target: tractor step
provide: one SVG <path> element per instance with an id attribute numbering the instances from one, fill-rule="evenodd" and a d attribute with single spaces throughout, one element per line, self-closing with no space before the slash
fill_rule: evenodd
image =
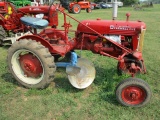
<path id="1" fill-rule="evenodd" d="M 25 35 L 27 35 L 31 34 L 31 32 L 27 32 L 25 33 L 18 33 L 14 34 L 9 37 L 7 37 L 4 39 L 3 40 L 3 45 L 11 45 L 12 44 L 21 37 Z"/>

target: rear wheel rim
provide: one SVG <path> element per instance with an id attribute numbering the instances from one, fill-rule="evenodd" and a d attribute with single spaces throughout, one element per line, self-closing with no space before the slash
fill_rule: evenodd
<path id="1" fill-rule="evenodd" d="M 13 55 L 11 59 L 11 62 L 13 71 L 20 80 L 25 83 L 30 84 L 36 84 L 43 80 L 44 75 L 44 71 L 43 67 L 44 68 L 42 63 L 39 57 L 34 53 L 29 50 L 23 49 L 16 51 Z M 25 60 L 27 61 L 22 61 L 22 56 L 28 56 L 26 55 L 34 57 L 36 60 L 37 61 L 28 60 L 30 61 Z M 32 69 L 36 69 L 39 71 L 33 72 L 36 71 Z M 35 62 L 37 62 L 38 60 L 38 64 Z M 37 69 L 42 69 L 40 70 Z M 38 65 L 38 67 L 36 66 Z"/>
<path id="2" fill-rule="evenodd" d="M 125 87 L 122 91 L 122 92 L 121 96 L 123 101 L 128 104 L 135 105 L 141 104 L 141 103 L 145 101 L 147 95 L 146 94 L 145 90 L 142 88 L 138 86 L 129 86 Z"/>

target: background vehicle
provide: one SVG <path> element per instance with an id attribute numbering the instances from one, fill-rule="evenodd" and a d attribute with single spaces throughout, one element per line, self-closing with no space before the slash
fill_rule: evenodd
<path id="1" fill-rule="evenodd" d="M 73 13 L 76 14 L 80 13 L 81 9 L 86 9 L 87 14 L 88 13 L 92 12 L 90 2 L 88 1 L 81 1 L 77 0 L 77 2 L 71 2 L 69 5 L 68 11 Z"/>
<path id="2" fill-rule="evenodd" d="M 60 0 L 61 5 L 62 3 L 62 7 L 64 7 L 67 11 L 69 8 L 69 3 L 71 3 L 67 0 Z"/>
<path id="3" fill-rule="evenodd" d="M 61 3 L 64 8 L 67 8 L 69 13 L 73 13 L 76 14 L 80 13 L 82 9 L 85 9 L 87 13 L 88 13 L 92 12 L 91 5 L 89 1 L 78 0 L 75 2 L 68 2 L 68 0 L 64 1 L 65 0 L 60 0 Z"/>
<path id="4" fill-rule="evenodd" d="M 31 1 L 29 0 L 9 0 L 7 1 L 13 3 L 16 7 L 17 8 L 23 7 L 24 6 L 31 5 Z"/>
<path id="5" fill-rule="evenodd" d="M 101 2 L 99 3 L 100 7 L 101 8 L 105 9 L 108 8 L 112 8 L 112 6 L 113 5 L 109 4 L 103 2 Z"/>
<path id="6" fill-rule="evenodd" d="M 118 3 L 117 1 L 118 7 L 123 7 L 123 2 L 118 1 Z"/>
<path id="7" fill-rule="evenodd" d="M 65 67 L 68 75 L 69 82 L 76 88 L 83 89 L 89 86 L 94 81 L 96 72 L 95 73 L 95 68 L 92 62 L 88 60 L 83 58 L 79 58 L 75 51 L 76 50 L 87 50 L 91 51 L 96 54 L 98 54 L 112 58 L 118 61 L 117 67 L 119 74 L 125 73 L 133 76 L 119 83 L 116 88 L 116 95 L 117 99 L 122 105 L 126 106 L 139 107 L 143 106 L 149 102 L 151 96 L 151 92 L 149 86 L 146 82 L 141 79 L 135 78 L 134 76 L 139 73 L 145 73 L 146 71 L 142 54 L 143 43 L 146 26 L 144 22 L 140 21 L 129 21 L 130 14 L 127 14 L 127 18 L 125 21 L 107 20 L 103 20 L 99 19 L 95 20 L 84 20 L 80 22 L 60 9 L 59 10 L 64 16 L 64 21 L 63 25 L 64 29 L 58 29 L 58 21 L 57 6 L 53 5 L 49 7 L 52 11 L 46 11 L 54 20 L 55 25 L 50 28 L 46 28 L 49 21 L 30 17 L 22 17 L 21 22 L 26 25 L 30 26 L 34 29 L 34 33 L 30 35 L 25 35 L 20 38 L 9 48 L 7 60 L 10 71 L 17 81 L 24 86 L 28 88 L 37 88 L 41 89 L 47 87 L 53 79 L 57 67 Z M 67 17 L 68 17 L 78 22 L 77 30 L 70 30 L 71 24 L 67 21 Z M 67 61 L 59 61 L 59 57 L 66 57 L 70 59 Z M 40 28 L 44 29 L 38 35 L 36 30 L 36 28 Z M 69 32 L 73 32 L 75 36 L 71 38 Z M 31 8 L 29 7 L 24 7 L 27 9 L 20 9 L 22 10 L 26 10 Z M 49 10 L 47 8 L 42 10 Z"/>
<path id="8" fill-rule="evenodd" d="M 100 9 L 101 8 L 99 4 L 93 2 L 89 3 L 91 4 L 91 8 L 92 10 L 95 9 Z"/>

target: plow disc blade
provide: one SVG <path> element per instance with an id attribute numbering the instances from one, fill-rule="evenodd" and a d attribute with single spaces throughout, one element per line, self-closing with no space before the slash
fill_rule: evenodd
<path id="1" fill-rule="evenodd" d="M 76 74 L 80 73 L 81 68 L 80 67 L 68 66 L 67 65 L 66 72 L 67 74 L 71 76 L 78 75 Z"/>
<path id="2" fill-rule="evenodd" d="M 78 59 L 77 68 L 73 67 L 73 73 L 74 74 L 68 74 L 68 78 L 73 87 L 80 89 L 83 89 L 87 87 L 94 81 L 95 77 L 95 68 L 93 64 L 89 60 L 82 58 L 80 58 Z M 71 71 L 67 73 L 71 73 L 72 73 Z M 67 70 L 65 71 L 67 72 Z"/>

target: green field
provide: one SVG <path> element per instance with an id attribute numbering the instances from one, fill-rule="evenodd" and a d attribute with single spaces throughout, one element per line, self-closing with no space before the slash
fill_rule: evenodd
<path id="1" fill-rule="evenodd" d="M 128 76 L 118 76 L 116 72 L 117 61 L 110 58 L 91 53 L 90 51 L 82 51 L 82 57 L 89 58 L 94 63 L 96 70 L 96 76 L 95 80 L 92 85 L 87 88 L 83 90 L 79 90 L 72 87 L 69 82 L 66 74 L 64 69 L 57 69 L 55 76 L 54 82 L 51 83 L 50 86 L 43 90 L 29 89 L 24 88 L 18 85 L 16 81 L 8 71 L 6 61 L 7 52 L 8 46 L 0 47 L 0 120 L 67 120 L 65 119 L 72 120 L 160 120 L 160 56 L 158 51 L 160 50 L 160 5 L 154 5 L 154 8 L 144 8 L 144 10 L 139 11 L 135 11 L 130 7 L 123 7 L 118 10 L 118 20 L 125 20 L 126 18 L 125 14 L 129 12 L 131 13 L 130 20 L 140 20 L 145 22 L 147 26 L 147 30 L 145 36 L 143 54 L 144 59 L 147 70 L 147 74 L 136 76 L 143 79 L 150 85 L 152 92 L 152 98 L 149 104 L 141 108 L 137 108 L 125 107 L 119 104 L 117 101 L 114 93 L 116 85 L 122 80 Z M 102 9 L 100 10 L 95 10 L 91 13 L 87 13 L 83 11 L 79 14 L 70 14 L 74 17 L 79 20 L 91 19 L 95 19 L 99 18 L 104 19 L 112 19 L 112 9 Z M 62 25 L 62 14 L 60 14 L 59 24 Z M 74 23 L 70 20 L 71 25 L 73 23 L 73 29 L 76 29 L 76 23 Z M 78 55 L 81 52 L 77 51 Z"/>

